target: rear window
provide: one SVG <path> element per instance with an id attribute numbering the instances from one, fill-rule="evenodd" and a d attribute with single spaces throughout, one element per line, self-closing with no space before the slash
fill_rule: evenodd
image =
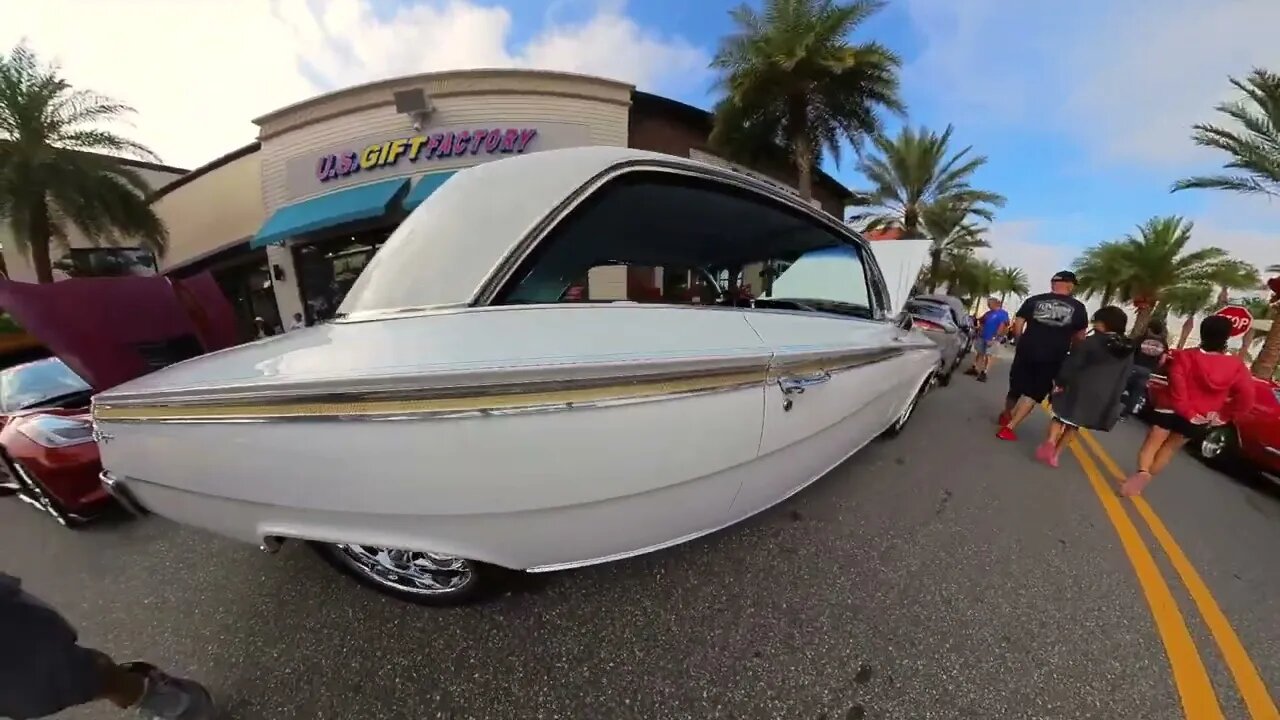
<path id="1" fill-rule="evenodd" d="M 951 318 L 949 309 L 943 306 L 931 303 L 921 302 L 909 302 L 906 309 L 908 313 L 930 319 L 942 321 L 950 321 Z"/>

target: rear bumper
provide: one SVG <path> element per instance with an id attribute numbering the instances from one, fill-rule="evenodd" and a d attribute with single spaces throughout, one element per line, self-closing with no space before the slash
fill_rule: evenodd
<path id="1" fill-rule="evenodd" d="M 104 470 L 99 475 L 99 479 L 104 490 L 120 505 L 133 515 L 141 517 L 150 514 L 149 510 L 137 500 L 123 478 Z"/>

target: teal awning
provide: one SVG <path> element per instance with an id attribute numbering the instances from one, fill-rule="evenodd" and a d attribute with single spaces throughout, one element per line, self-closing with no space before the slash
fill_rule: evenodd
<path id="1" fill-rule="evenodd" d="M 424 175 L 415 184 L 401 203 L 405 210 L 411 211 L 415 208 L 454 175 L 457 171 L 447 171 Z"/>
<path id="2" fill-rule="evenodd" d="M 250 248 L 256 248 L 283 242 L 286 238 L 345 223 L 379 217 L 387 212 L 395 199 L 409 182 L 408 178 L 396 178 L 349 188 L 282 207 L 277 210 L 270 216 L 250 242 Z"/>

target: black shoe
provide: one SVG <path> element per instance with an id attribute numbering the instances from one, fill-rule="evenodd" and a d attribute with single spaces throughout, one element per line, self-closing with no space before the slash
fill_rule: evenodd
<path id="1" fill-rule="evenodd" d="M 963 371 L 965 375 L 973 376 L 977 376 L 979 374 L 975 367 L 971 367 Z"/>
<path id="2" fill-rule="evenodd" d="M 977 374 L 977 380 L 980 382 L 987 382 L 987 374 L 984 372 Z"/>

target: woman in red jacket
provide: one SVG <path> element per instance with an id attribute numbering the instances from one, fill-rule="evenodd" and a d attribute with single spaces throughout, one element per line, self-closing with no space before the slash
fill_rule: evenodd
<path id="1" fill-rule="evenodd" d="M 1225 352 L 1232 325 L 1226 317 L 1208 316 L 1200 324 L 1200 348 L 1178 352 L 1170 362 L 1167 372 L 1169 387 L 1169 407 L 1154 407 L 1151 427 L 1138 453 L 1138 470 L 1123 483 L 1119 494 L 1128 497 L 1139 495 L 1156 474 L 1160 472 L 1189 439 L 1201 437 L 1210 427 L 1228 423 L 1237 415 L 1248 410 L 1253 402 L 1253 382 L 1247 366 L 1238 358 Z"/>

